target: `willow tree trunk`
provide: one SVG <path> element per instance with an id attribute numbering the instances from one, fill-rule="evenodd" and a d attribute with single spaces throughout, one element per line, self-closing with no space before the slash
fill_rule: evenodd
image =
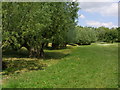
<path id="1" fill-rule="evenodd" d="M 44 42 L 41 46 L 39 57 L 43 58 L 44 56 L 44 52 L 43 47 L 44 49 Z"/>
<path id="2" fill-rule="evenodd" d="M 59 48 L 59 44 L 55 43 L 52 43 L 52 49 L 58 49 Z"/>
<path id="3" fill-rule="evenodd" d="M 45 46 L 43 47 L 48 48 L 48 44 L 50 43 L 47 43 L 43 45 Z"/>

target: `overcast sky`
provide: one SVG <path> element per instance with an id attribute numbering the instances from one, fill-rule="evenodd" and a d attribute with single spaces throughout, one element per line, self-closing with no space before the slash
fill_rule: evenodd
<path id="1" fill-rule="evenodd" d="M 118 25 L 118 3 L 116 2 L 79 2 L 79 7 L 81 8 L 78 13 L 79 15 L 78 21 L 78 25 L 83 26 L 89 26 L 98 27 L 103 26 L 111 28 L 112 27 L 117 27 Z"/>

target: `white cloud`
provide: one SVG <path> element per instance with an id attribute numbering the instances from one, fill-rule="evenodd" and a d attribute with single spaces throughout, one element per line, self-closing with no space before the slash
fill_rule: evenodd
<path id="1" fill-rule="evenodd" d="M 118 14 L 118 3 L 104 3 L 98 2 L 100 3 L 96 2 L 91 2 L 87 3 L 89 2 L 84 3 L 86 2 L 82 3 L 84 2 L 80 3 L 80 5 L 79 5 L 81 9 L 86 11 L 87 12 L 91 12 L 92 13 L 96 12 L 101 14 L 103 16 L 117 16 Z"/>
<path id="2" fill-rule="evenodd" d="M 97 27 L 103 26 L 106 27 L 112 28 L 113 27 L 117 27 L 117 25 L 115 25 L 111 22 L 105 22 L 93 21 L 86 21 L 86 23 L 88 26 Z"/>
<path id="3" fill-rule="evenodd" d="M 84 19 L 86 17 L 82 14 L 81 13 L 80 18 Z"/>

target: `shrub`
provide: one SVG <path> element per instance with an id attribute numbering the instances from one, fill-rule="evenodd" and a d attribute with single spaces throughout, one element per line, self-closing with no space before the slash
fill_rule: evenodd
<path id="1" fill-rule="evenodd" d="M 99 27 L 97 30 L 97 33 L 98 41 L 107 42 L 112 43 L 118 41 L 118 32 L 116 28 L 111 28 L 111 29 L 103 27 Z"/>
<path id="2" fill-rule="evenodd" d="M 96 31 L 95 32 L 94 28 L 87 27 L 81 28 L 83 27 L 77 27 L 76 30 L 76 43 L 79 45 L 90 45 L 91 43 L 96 41 L 97 40 Z"/>
<path id="3" fill-rule="evenodd" d="M 112 30 L 107 31 L 105 34 L 105 41 L 111 43 L 112 43 L 118 40 L 118 35 L 117 30 L 112 29 Z"/>

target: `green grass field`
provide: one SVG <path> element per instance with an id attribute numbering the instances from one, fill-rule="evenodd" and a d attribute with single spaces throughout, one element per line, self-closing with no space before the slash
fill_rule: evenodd
<path id="1" fill-rule="evenodd" d="M 31 61 L 35 62 L 36 60 L 37 64 L 43 64 L 43 63 L 47 65 L 48 66 L 43 68 L 45 69 L 39 70 L 29 70 L 24 72 L 18 73 L 13 72 L 15 73 L 5 76 L 7 75 L 3 75 L 3 88 L 117 88 L 118 86 L 118 44 L 116 43 L 112 44 L 95 44 L 83 46 L 69 46 L 71 47 L 67 49 L 57 50 L 45 50 L 47 57 L 48 58 L 38 60 L 38 59 L 23 58 L 19 58 L 11 57 L 13 58 L 7 57 L 3 57 L 3 59 L 8 60 L 12 60 L 14 61 L 19 59 L 20 60 L 27 61 Z M 25 69 L 26 68 L 22 69 L 20 69 L 24 71 Z"/>

